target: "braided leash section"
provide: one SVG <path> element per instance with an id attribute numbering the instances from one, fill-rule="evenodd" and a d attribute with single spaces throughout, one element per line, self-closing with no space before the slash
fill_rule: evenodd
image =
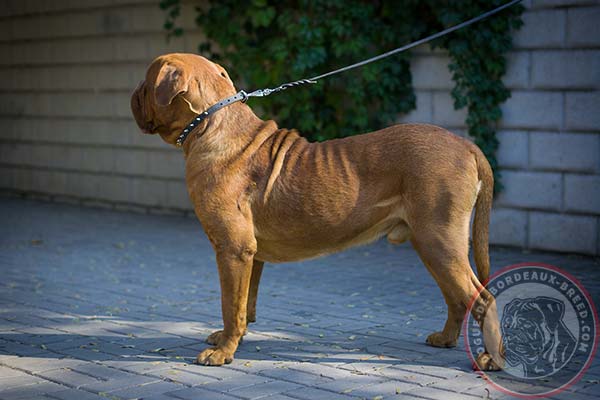
<path id="1" fill-rule="evenodd" d="M 308 79 L 303 79 L 291 82 L 283 84 L 275 88 L 271 88 L 259 89 L 247 94 L 247 97 L 265 97 L 273 93 L 285 90 L 289 88 L 298 86 L 306 84 L 314 84 L 318 82 L 316 80 Z"/>

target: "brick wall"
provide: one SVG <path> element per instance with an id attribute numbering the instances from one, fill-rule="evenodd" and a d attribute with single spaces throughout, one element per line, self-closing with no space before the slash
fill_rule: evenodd
<path id="1" fill-rule="evenodd" d="M 130 116 L 129 97 L 151 59 L 160 54 L 173 51 L 194 51 L 202 36 L 194 26 L 191 13 L 185 13 L 184 26 L 189 29 L 186 36 L 167 43 L 161 29 L 164 18 L 155 1 L 145 0 L 29 1 L 5 0 L 0 13 L 0 189 L 57 200 L 140 210 L 188 212 L 191 208 L 183 180 L 183 159 L 179 151 L 162 143 L 158 137 L 140 134 Z M 492 221 L 492 243 L 505 245 L 600 255 L 600 14 L 599 1 L 565 0 L 529 0 L 524 16 L 525 25 L 515 37 L 516 49 L 509 55 L 510 65 L 505 81 L 513 96 L 504 106 L 499 135 L 501 145 L 499 156 L 506 191 L 496 199 Z M 445 54 L 421 49 L 415 52 L 412 70 L 419 108 L 400 120 L 435 123 L 464 134 L 464 111 L 454 111 L 449 91 L 452 87 Z"/>

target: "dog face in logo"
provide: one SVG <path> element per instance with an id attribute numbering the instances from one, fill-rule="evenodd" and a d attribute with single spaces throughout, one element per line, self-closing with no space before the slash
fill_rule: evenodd
<path id="1" fill-rule="evenodd" d="M 564 367 L 569 360 L 576 346 L 576 340 L 563 321 L 565 306 L 563 302 L 549 297 L 539 296 L 540 297 L 521 299 L 517 297 L 505 306 L 501 323 L 506 361 L 511 367 L 522 367 L 524 377 L 531 378 L 541 377 L 552 374 Z"/>

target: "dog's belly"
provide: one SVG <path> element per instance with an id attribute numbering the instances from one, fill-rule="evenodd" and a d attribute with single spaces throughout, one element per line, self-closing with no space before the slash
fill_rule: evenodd
<path id="1" fill-rule="evenodd" d="M 395 244 L 405 242 L 410 236 L 410 229 L 403 219 L 403 211 L 400 206 L 383 213 L 375 207 L 371 220 L 367 218 L 362 221 L 351 220 L 345 224 L 331 225 L 327 226 L 319 225 L 316 218 L 314 225 L 301 219 L 284 224 L 277 228 L 267 227 L 262 231 L 257 225 L 255 233 L 258 249 L 255 257 L 260 260 L 270 262 L 288 262 L 314 258 L 341 251 L 351 247 L 372 242 L 386 235 L 389 241 Z"/>

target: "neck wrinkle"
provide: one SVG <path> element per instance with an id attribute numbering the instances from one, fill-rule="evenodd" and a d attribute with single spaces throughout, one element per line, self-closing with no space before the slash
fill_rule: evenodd
<path id="1" fill-rule="evenodd" d="M 258 133 L 264 130 L 264 126 L 274 122 L 264 121 L 257 117 L 247 105 L 242 103 L 236 103 L 220 110 L 206 120 L 206 125 L 199 125 L 196 129 L 203 128 L 195 134 L 192 132 L 183 145 L 184 153 L 186 157 L 193 153 L 197 152 L 218 154 L 221 159 L 238 157 L 242 153 L 254 142 Z M 223 147 L 222 143 L 227 143 L 227 147 Z"/>

